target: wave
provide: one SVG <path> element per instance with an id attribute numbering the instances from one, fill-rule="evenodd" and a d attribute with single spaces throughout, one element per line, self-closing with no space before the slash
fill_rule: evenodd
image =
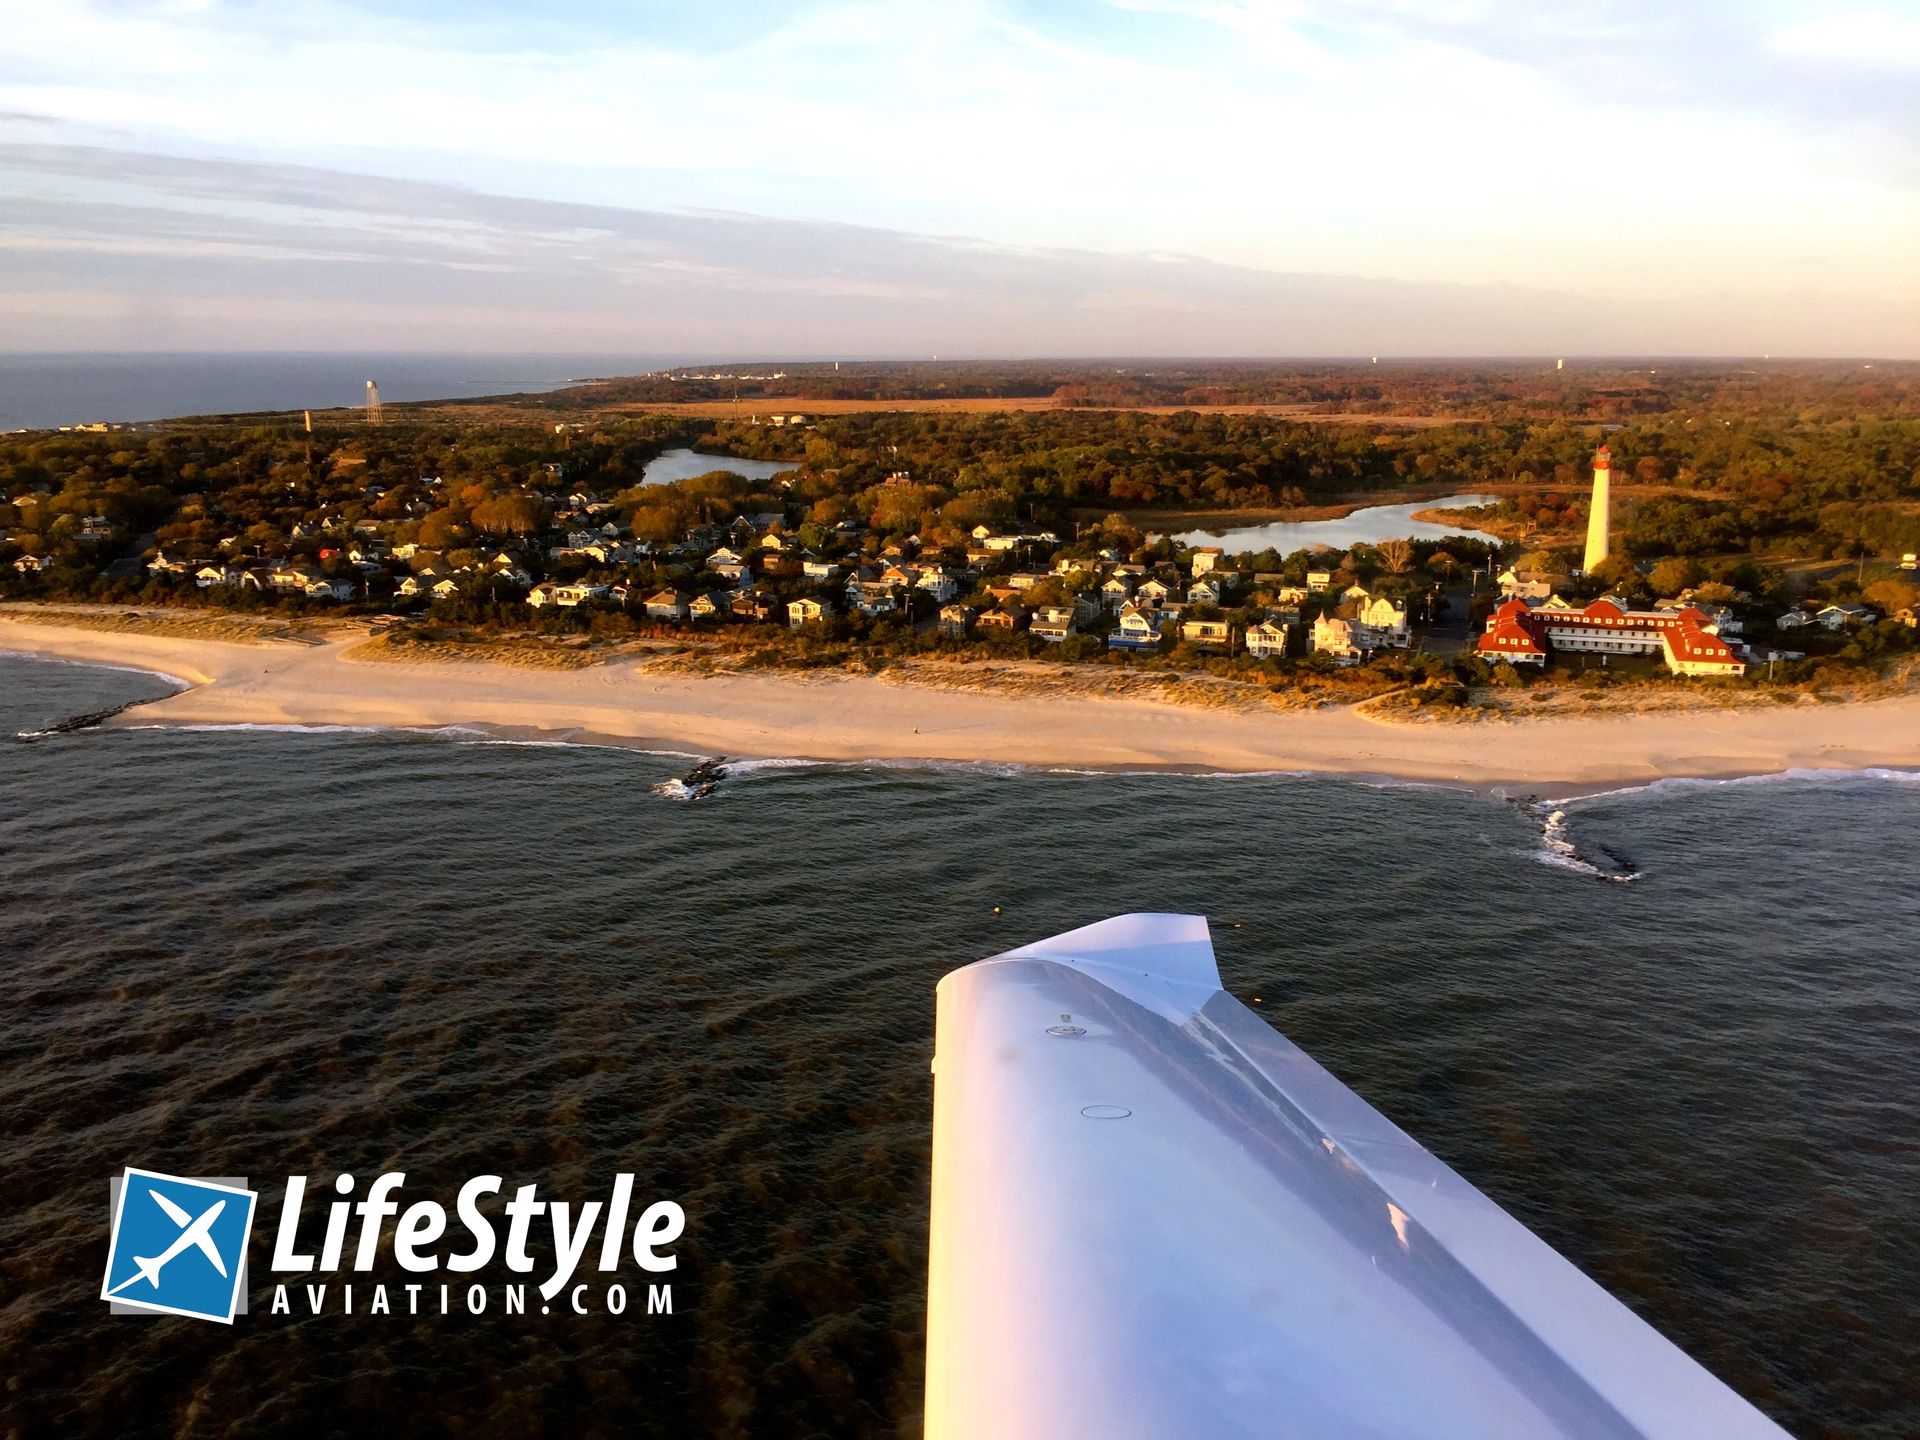
<path id="1" fill-rule="evenodd" d="M 1852 783 L 1864 781 L 1908 785 L 1920 784 L 1920 771 L 1887 767 L 1834 768 L 1796 767 L 1784 770 L 1725 777 L 1665 777 L 1651 781 L 1561 798 L 1557 803 L 1567 806 L 1624 797 L 1696 793 L 1723 788 L 1759 786 L 1783 783 Z"/>

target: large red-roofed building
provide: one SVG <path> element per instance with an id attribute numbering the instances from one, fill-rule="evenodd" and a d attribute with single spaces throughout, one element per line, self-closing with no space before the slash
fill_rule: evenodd
<path id="1" fill-rule="evenodd" d="M 1670 611 L 1628 610 L 1608 596 L 1580 608 L 1551 603 L 1535 608 L 1513 598 L 1496 608 L 1476 644 L 1476 653 L 1490 660 L 1505 659 L 1515 663 L 1544 663 L 1548 656 L 1561 651 L 1610 655 L 1662 656 L 1672 673 L 1690 675 L 1742 675 L 1747 667 L 1742 653 L 1715 633 L 1706 614 L 1692 606 Z"/>

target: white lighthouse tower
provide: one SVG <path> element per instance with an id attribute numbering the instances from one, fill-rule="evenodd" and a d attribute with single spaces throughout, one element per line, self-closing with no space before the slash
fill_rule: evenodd
<path id="1" fill-rule="evenodd" d="M 1610 450 L 1603 444 L 1595 455 L 1591 504 L 1583 569 L 1591 574 L 1609 556 L 1610 488 Z"/>

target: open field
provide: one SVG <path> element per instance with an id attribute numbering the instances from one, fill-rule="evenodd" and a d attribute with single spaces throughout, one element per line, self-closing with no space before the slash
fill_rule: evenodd
<path id="1" fill-rule="evenodd" d="M 1022 397 L 921 397 L 898 399 L 825 399 L 754 396 L 738 400 L 671 402 L 621 402 L 566 412 L 540 412 L 566 416 L 661 414 L 691 418 L 744 420 L 775 415 L 802 414 L 810 418 L 867 413 L 951 412 L 980 414 L 1041 411 L 1116 412 L 1168 415 L 1185 412 L 1227 415 L 1261 415 L 1312 423 L 1419 428 L 1482 422 L 1456 417 L 1418 414 L 1369 414 L 1331 411 L 1300 404 L 1166 405 L 1115 406 L 1062 403 L 1050 396 Z M 449 406 L 388 407 L 390 412 L 411 409 L 440 418 L 501 419 L 524 417 L 531 405 L 498 402 Z"/>

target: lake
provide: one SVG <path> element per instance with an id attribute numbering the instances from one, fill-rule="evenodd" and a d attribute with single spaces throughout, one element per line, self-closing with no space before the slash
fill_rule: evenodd
<path id="1" fill-rule="evenodd" d="M 1466 493 L 1398 504 L 1364 507 L 1335 519 L 1242 526 L 1219 531 L 1199 529 L 1176 534 L 1173 538 L 1189 545 L 1216 545 L 1229 553 L 1255 552 L 1271 548 L 1284 554 L 1318 545 L 1343 550 L 1360 543 L 1374 544 L 1393 539 L 1439 540 L 1456 536 L 1498 543 L 1499 537 L 1483 531 L 1413 519 L 1414 511 L 1454 508 L 1495 503 L 1497 496 Z"/>
<path id="2" fill-rule="evenodd" d="M 760 461 L 682 448 L 665 451 L 645 467 L 642 479 L 644 484 L 665 484 L 686 480 L 718 470 L 724 470 L 750 480 L 764 480 L 799 467 L 799 461 Z"/>

